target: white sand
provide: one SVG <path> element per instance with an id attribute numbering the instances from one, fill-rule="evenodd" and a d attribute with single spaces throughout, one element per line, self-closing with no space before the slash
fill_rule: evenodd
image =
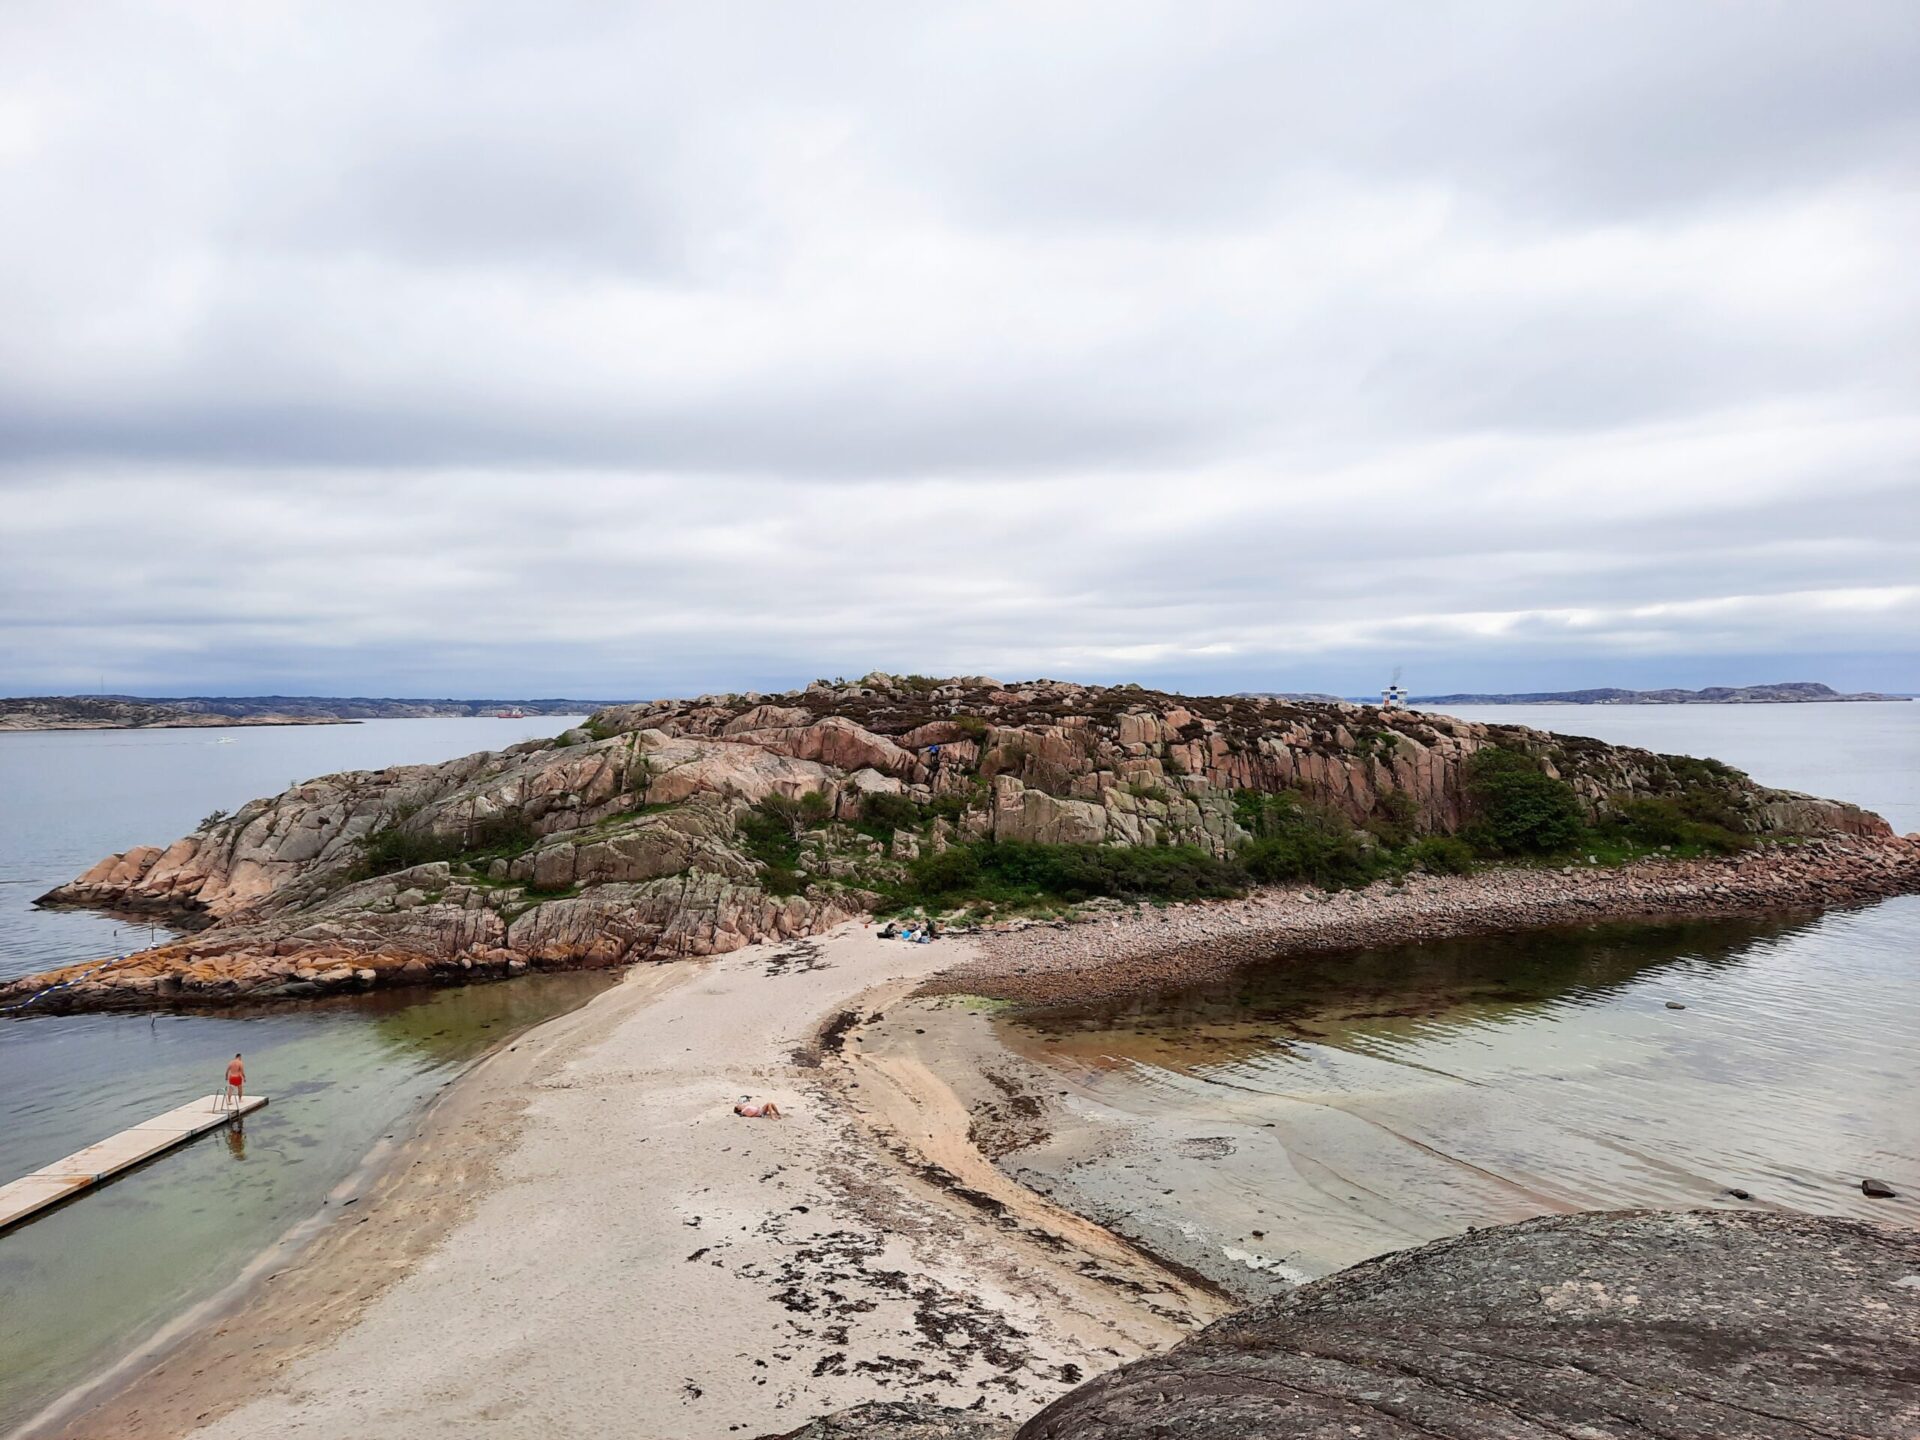
<path id="1" fill-rule="evenodd" d="M 366 1440 L 443 1435 L 708 1437 L 759 1436 L 869 1398 L 914 1398 L 1024 1417 L 1079 1378 L 1171 1341 L 1212 1306 L 1123 1252 L 1098 1254 L 1106 1232 L 1036 1241 L 1035 1225 L 995 1219 L 885 1157 L 845 1096 L 888 1086 L 857 1067 L 795 1063 L 819 1027 L 846 1006 L 883 1007 L 933 970 L 962 958 L 960 942 L 908 947 L 852 925 L 807 946 L 760 946 L 718 960 L 642 968 L 557 1032 L 563 1039 L 529 1066 L 530 1103 L 490 1185 L 435 1249 L 320 1348 L 284 1364 L 256 1397 L 194 1432 L 208 1440 L 251 1440 L 270 1435 Z M 728 1107 L 742 1092 L 775 1098 L 790 1118 L 778 1122 L 741 1120 Z M 927 1152 L 959 1157 L 950 1126 L 928 1120 Z M 965 1114 L 936 1096 L 924 1113 Z M 876 1113 L 903 1113 L 897 1092 Z M 1133 1292 L 1114 1274 L 1132 1264 Z"/>

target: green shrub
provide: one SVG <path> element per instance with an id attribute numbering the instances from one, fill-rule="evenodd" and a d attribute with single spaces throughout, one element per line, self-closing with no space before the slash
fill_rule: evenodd
<path id="1" fill-rule="evenodd" d="M 1466 788 L 1472 811 L 1469 837 L 1482 852 L 1501 855 L 1548 855 L 1573 849 L 1585 832 L 1585 816 L 1574 789 L 1564 781 L 1547 775 L 1534 758 L 1516 750 L 1491 747 L 1476 752 L 1466 763 Z"/>
<path id="2" fill-rule="evenodd" d="M 861 819 L 867 825 L 888 831 L 917 828 L 922 819 L 921 807 L 905 794 L 871 793 L 863 799 L 861 809 Z"/>
<path id="3" fill-rule="evenodd" d="M 1376 853 L 1368 848 L 1353 832 L 1305 825 L 1292 833 L 1249 840 L 1239 850 L 1240 861 L 1254 879 L 1265 884 L 1305 882 L 1332 889 L 1363 885 L 1376 878 L 1383 868 Z"/>
<path id="4" fill-rule="evenodd" d="M 969 739 L 977 742 L 985 740 L 989 727 L 986 721 L 981 717 L 969 714 L 958 714 L 951 717 L 951 723 Z"/>
<path id="5" fill-rule="evenodd" d="M 944 851 L 924 855 L 913 862 L 910 868 L 912 890 L 923 896 L 970 896 L 979 890 L 982 872 L 974 845 L 951 846 Z"/>
<path id="6" fill-rule="evenodd" d="M 366 838 L 362 843 L 362 855 L 355 872 L 362 878 L 389 874 L 437 861 L 452 861 L 460 855 L 462 847 L 457 838 L 420 834 L 392 826 Z"/>
<path id="7" fill-rule="evenodd" d="M 385 828 L 361 840 L 361 858 L 354 872 L 359 879 L 388 874 L 439 861 L 470 864 L 481 859 L 512 858 L 532 848 L 540 835 L 523 813 L 509 812 L 470 823 L 460 835 L 441 835 L 415 832 L 404 827 L 414 811 L 403 812 Z"/>
<path id="8" fill-rule="evenodd" d="M 976 801 L 984 801 L 985 785 L 977 780 L 969 791 L 943 793 L 933 797 L 926 808 L 930 816 L 957 822 Z"/>
<path id="9" fill-rule="evenodd" d="M 1238 850 L 1240 862 L 1254 880 L 1264 884 L 1305 882 L 1332 889 L 1368 883 L 1389 868 L 1385 857 L 1368 845 L 1340 813 L 1292 792 L 1269 793 L 1244 790 L 1234 793 L 1235 821 L 1252 836 Z"/>
<path id="10" fill-rule="evenodd" d="M 1663 797 L 1636 797 L 1617 802 L 1603 829 L 1633 844 L 1651 848 L 1663 846 L 1725 854 L 1751 847 L 1752 839 L 1712 819 L 1695 818 L 1685 800 Z"/>
<path id="11" fill-rule="evenodd" d="M 1402 854 L 1405 861 L 1429 873 L 1453 875 L 1469 873 L 1475 860 L 1474 848 L 1465 841 L 1453 836 L 1427 836 L 1413 843 Z"/>
<path id="12" fill-rule="evenodd" d="M 1403 791 L 1395 789 L 1383 792 L 1376 799 L 1372 812 L 1368 818 L 1366 828 L 1384 844 L 1392 848 L 1403 848 L 1413 840 L 1419 816 L 1419 808 L 1413 797 Z"/>
<path id="13" fill-rule="evenodd" d="M 831 818 L 831 806 L 823 793 L 809 792 L 797 799 L 775 794 L 768 795 L 754 807 L 754 813 L 766 820 L 784 827 L 789 834 L 796 839 L 808 829 L 816 828 Z"/>
<path id="14" fill-rule="evenodd" d="M 797 893 L 801 887 L 797 872 L 804 832 L 822 825 L 831 817 L 831 807 L 824 796 L 814 791 L 796 800 L 778 795 L 769 795 L 736 820 L 736 829 L 747 851 L 760 867 L 760 883 L 770 894 L 785 896 Z"/>
<path id="15" fill-rule="evenodd" d="M 1147 847 L 976 842 L 921 857 L 909 867 L 908 894 L 923 901 L 986 899 L 1001 902 L 1052 900 L 1072 902 L 1107 897 L 1126 899 L 1178 899 L 1223 898 L 1244 893 L 1248 876 L 1240 865 L 1190 846 Z"/>

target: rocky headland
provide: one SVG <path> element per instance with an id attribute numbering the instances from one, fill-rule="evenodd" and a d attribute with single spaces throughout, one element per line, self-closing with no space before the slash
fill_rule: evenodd
<path id="1" fill-rule="evenodd" d="M 1402 857 L 1396 879 L 1450 867 L 1458 856 L 1419 848 L 1475 826 L 1474 767 L 1494 751 L 1563 793 L 1574 818 L 1599 823 L 1649 807 L 1672 823 L 1747 843 L 1826 838 L 1822 846 L 1765 845 L 1702 869 L 1503 869 L 1446 883 L 1380 886 L 1323 907 L 1318 891 L 1250 903 L 1298 907 L 1314 933 L 1337 937 L 1343 914 L 1369 920 L 1347 942 L 1371 943 L 1405 920 L 1407 938 L 1445 932 L 1446 914 L 1477 927 L 1610 913 L 1819 905 L 1915 888 L 1914 852 L 1878 818 L 1853 806 L 1767 788 L 1720 764 L 1434 714 L 1037 681 L 1007 686 L 981 676 L 944 681 L 877 675 L 778 695 L 721 695 L 604 708 L 567 734 L 440 764 L 325 776 L 213 818 L 190 836 L 108 857 L 41 901 L 160 916 L 194 933 L 127 958 L 68 967 L 0 987 L 0 1004 L 47 1010 L 218 1003 L 728 952 L 758 940 L 806 935 L 914 893 L 916 860 L 962 846 L 1066 847 L 1079 859 L 1125 849 L 1193 863 L 1217 895 L 1249 879 L 1236 860 L 1273 815 L 1312 817 L 1312 840 L 1371 865 L 1384 853 Z"/>

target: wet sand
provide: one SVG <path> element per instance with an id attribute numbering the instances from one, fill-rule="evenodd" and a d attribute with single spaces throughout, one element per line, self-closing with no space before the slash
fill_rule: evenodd
<path id="1" fill-rule="evenodd" d="M 65 1424 L 65 1436 L 352 1437 L 487 1433 L 549 1437 L 644 1431 L 662 1439 L 781 1432 L 821 1413 L 872 1398 L 921 1399 L 1023 1417 L 1092 1372 L 1163 1346 L 1230 1307 L 1094 1225 L 1027 1195 L 969 1146 L 967 1106 L 938 1080 L 867 1041 L 862 1022 L 965 954 L 962 942 L 915 948 L 852 925 L 818 940 L 639 970 L 579 1011 L 535 1030 L 458 1081 L 386 1167 L 291 1265 L 221 1311 L 192 1318 L 186 1338 L 162 1358 L 113 1378 L 118 1390 Z M 775 1098 L 789 1119 L 740 1120 L 728 1108 L 741 1092 Z"/>

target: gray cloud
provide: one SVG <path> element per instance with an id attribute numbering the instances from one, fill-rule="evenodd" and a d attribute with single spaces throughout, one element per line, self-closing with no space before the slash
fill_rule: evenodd
<path id="1" fill-rule="evenodd" d="M 0 17 L 0 441 L 0 681 L 6 688 L 480 690 L 627 692 L 789 681 L 872 665 L 1345 687 L 1405 660 L 1442 688 L 1568 666 L 1567 679 L 1758 680 L 1843 662 L 1857 682 L 1909 688 L 1920 599 L 1920 290 L 1908 258 L 1920 245 L 1920 28 L 1902 3 L 1732 9 L 1721 5 L 1393 6 L 621 7 L 299 6 L 240 14 L 187 7 L 16 5 Z"/>

